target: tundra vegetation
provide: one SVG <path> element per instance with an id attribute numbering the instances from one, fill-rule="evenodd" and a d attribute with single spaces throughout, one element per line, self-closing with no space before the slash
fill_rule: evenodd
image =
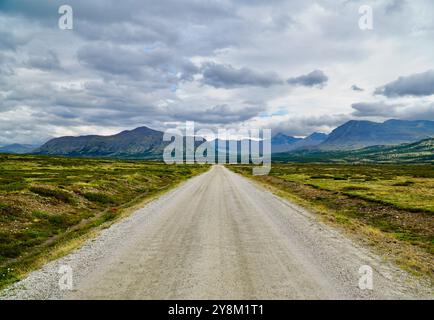
<path id="1" fill-rule="evenodd" d="M 232 170 L 256 180 L 277 194 L 309 208 L 320 215 L 324 221 L 339 227 L 359 241 L 375 248 L 387 259 L 391 260 L 412 273 L 427 277 L 433 282 L 434 275 L 434 165 L 401 165 L 383 164 L 379 165 L 323 164 L 311 164 L 289 163 L 287 164 L 273 164 L 269 176 L 251 176 L 251 168 L 247 165 L 239 165 L 227 166 Z"/>
<path id="2" fill-rule="evenodd" d="M 53 157 L 35 156 L 0 155 L 0 288 L 19 279 L 29 271 L 50 259 L 67 252 L 66 247 L 73 248 L 92 231 L 107 226 L 130 209 L 173 187 L 182 181 L 207 170 L 208 166 L 200 165 L 167 165 L 161 162 Z"/>

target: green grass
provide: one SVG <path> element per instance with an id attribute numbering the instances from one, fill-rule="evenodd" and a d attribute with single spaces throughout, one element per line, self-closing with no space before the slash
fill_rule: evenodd
<path id="1" fill-rule="evenodd" d="M 86 198 L 86 199 L 93 202 L 97 202 L 103 204 L 114 204 L 117 202 L 112 196 L 102 193 L 91 192 L 87 192 L 82 195 Z"/>
<path id="2" fill-rule="evenodd" d="M 0 288 L 15 281 L 32 268 L 34 263 L 53 248 L 65 242 L 85 234 L 104 223 L 118 218 L 125 209 L 173 187 L 180 182 L 207 170 L 209 166 L 189 165 L 167 165 L 161 162 L 125 160 L 89 159 L 77 158 L 0 155 Z"/>
<path id="3" fill-rule="evenodd" d="M 319 164 L 307 164 L 294 163 L 290 164 L 273 164 L 269 176 L 251 176 L 251 167 L 240 165 L 227 166 L 232 170 L 252 178 L 271 187 L 275 191 L 320 213 L 328 220 L 336 223 L 371 242 L 375 242 L 389 255 L 396 255 L 396 260 L 402 265 L 413 271 L 428 274 L 434 278 L 434 169 L 433 165 L 393 165 L 389 164 L 377 165 Z"/>
<path id="4" fill-rule="evenodd" d="M 288 165 L 280 164 L 274 164 L 270 175 L 278 177 L 288 181 L 306 184 L 316 187 L 323 190 L 343 193 L 348 195 L 391 205 L 402 209 L 425 212 L 434 213 L 434 166 L 430 165 L 367 165 L 323 164 L 292 164 Z"/>
<path id="5" fill-rule="evenodd" d="M 38 186 L 33 186 L 29 188 L 30 191 L 43 197 L 53 198 L 66 203 L 73 203 L 73 199 L 72 195 L 66 192 L 56 189 L 47 188 Z"/>
<path id="6" fill-rule="evenodd" d="M 328 163 L 343 164 L 348 163 L 352 164 L 356 163 L 365 164 L 397 164 L 401 163 L 406 164 L 434 164 L 434 138 L 429 138 L 417 142 L 388 146 L 372 146 L 360 149 L 352 150 L 297 150 L 290 152 L 286 152 L 273 154 L 273 161 L 277 162 L 320 163 Z"/>

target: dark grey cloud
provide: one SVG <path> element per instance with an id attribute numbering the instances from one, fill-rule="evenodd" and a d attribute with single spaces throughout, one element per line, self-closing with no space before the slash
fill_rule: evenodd
<path id="1" fill-rule="evenodd" d="M 74 33 L 87 40 L 96 41 L 106 41 L 121 44 L 133 43 L 140 44 L 169 43 L 177 46 L 177 51 L 193 51 L 197 53 L 209 53 L 222 46 L 237 43 L 238 37 L 232 32 L 236 27 L 239 32 L 242 28 L 236 13 L 237 5 L 231 2 L 223 3 L 219 1 L 175 0 L 127 0 L 123 1 L 111 0 L 75 0 L 70 3 L 74 11 Z M 36 3 L 32 0 L 0 0 L 0 12 L 23 17 L 29 22 L 35 22 L 49 28 L 56 28 L 59 15 L 57 11 L 60 5 L 66 4 L 64 0 L 40 0 Z M 217 37 L 211 36 L 216 29 L 224 31 Z M 190 33 L 195 33 L 200 30 L 200 42 Z M 209 37 L 201 36 L 208 32 Z"/>
<path id="2" fill-rule="evenodd" d="M 400 119 L 413 120 L 429 120 L 434 121 L 434 105 L 432 102 L 431 104 L 419 105 L 407 107 L 400 110 L 398 110 L 397 115 Z"/>
<path id="3" fill-rule="evenodd" d="M 412 107 L 408 108 L 401 113 L 400 115 L 403 119 L 414 120 L 429 120 L 434 121 L 434 103 L 430 103 L 432 104 L 429 104 L 417 107 Z"/>
<path id="4" fill-rule="evenodd" d="M 386 5 L 385 10 L 386 14 L 394 13 L 399 12 L 403 10 L 407 4 L 407 0 L 392 0 L 391 2 Z"/>
<path id="5" fill-rule="evenodd" d="M 383 95 L 388 97 L 411 96 L 426 96 L 434 94 L 434 70 L 430 70 L 425 72 L 403 77 L 399 77 L 398 79 L 376 89 L 375 94 L 379 95 Z"/>
<path id="6" fill-rule="evenodd" d="M 386 117 L 390 116 L 391 117 L 395 115 L 397 105 L 390 105 L 383 102 L 358 102 L 360 103 L 355 103 L 350 106 L 354 109 L 353 115 L 357 117 L 382 116 Z"/>
<path id="7" fill-rule="evenodd" d="M 37 5 L 35 5 L 35 2 L 31 0 L 2 0 L 0 3 L 0 12 L 4 12 L 8 14 L 15 14 L 28 17 L 35 19 L 41 20 L 49 18 L 53 18 L 56 19 L 58 15 L 57 12 L 58 7 L 62 4 L 65 4 L 61 0 L 39 1 Z"/>
<path id="8" fill-rule="evenodd" d="M 271 127 L 273 134 L 281 132 L 293 136 L 305 136 L 309 135 L 314 132 L 322 132 L 327 133 L 338 126 L 352 119 L 351 115 L 343 114 L 329 114 L 331 115 L 313 116 L 305 116 L 293 117 L 286 121 L 274 124 Z"/>
<path id="9" fill-rule="evenodd" d="M 9 31 L 8 32 L 4 31 L 0 31 L 0 50 L 4 51 L 5 50 L 10 50 L 14 51 L 18 48 L 17 47 L 25 43 L 28 39 L 25 37 L 21 35 L 17 35 L 16 33 Z"/>
<path id="10" fill-rule="evenodd" d="M 248 86 L 255 86 L 267 88 L 273 85 L 283 84 L 283 82 L 275 72 L 258 72 L 245 67 L 238 69 L 235 68 L 230 65 L 225 65 L 213 63 L 205 63 L 202 68 L 203 76 L 202 83 L 218 88 L 232 88 Z"/>
<path id="11" fill-rule="evenodd" d="M 147 50 L 134 47 L 125 47 L 103 44 L 93 44 L 85 46 L 79 49 L 77 55 L 78 59 L 84 66 L 106 74 L 117 75 L 122 75 L 136 79 L 157 79 L 166 83 L 171 78 L 174 82 L 176 79 L 192 81 L 193 75 L 199 72 L 199 69 L 190 61 L 181 57 L 177 57 L 170 49 L 159 47 Z"/>
<path id="12" fill-rule="evenodd" d="M 146 25 L 135 24 L 130 21 L 120 22 L 115 22 L 108 24 L 98 24 L 93 21 L 88 21 L 86 20 L 77 24 L 76 31 L 85 38 L 92 41 L 106 41 L 121 44 L 140 44 L 147 43 L 151 44 L 158 43 L 177 43 L 179 40 L 178 33 L 167 25 L 160 23 L 154 19 L 148 19 Z"/>
<path id="13" fill-rule="evenodd" d="M 195 121 L 199 123 L 206 124 L 227 124 L 236 123 L 248 120 L 254 117 L 258 116 L 259 113 L 265 110 L 264 106 L 254 106 L 240 107 L 236 108 L 226 104 L 221 105 L 217 105 L 212 107 L 206 108 L 192 112 L 186 108 L 181 111 L 174 111 L 173 118 L 179 119 L 183 121 Z"/>
<path id="14" fill-rule="evenodd" d="M 366 118 L 379 118 L 386 119 L 395 118 L 407 120 L 434 120 L 434 103 L 419 102 L 407 103 L 408 104 L 403 103 L 377 102 L 362 102 L 358 103 L 352 104 L 353 111 L 352 116 Z"/>
<path id="15" fill-rule="evenodd" d="M 77 55 L 79 62 L 85 66 L 99 71 L 117 75 L 122 74 L 137 76 L 143 72 L 143 67 L 146 66 L 146 59 L 143 52 L 141 53 L 136 50 L 123 48 L 104 44 L 92 44 L 90 45 L 84 46 L 79 49 Z M 158 58 L 162 60 L 162 57 Z"/>
<path id="16" fill-rule="evenodd" d="M 43 70 L 49 71 L 50 70 L 60 69 L 61 68 L 61 64 L 59 59 L 56 53 L 52 51 L 49 51 L 46 55 L 42 56 L 32 56 L 28 59 L 27 64 L 28 67 Z"/>
<path id="17" fill-rule="evenodd" d="M 360 91 L 358 92 L 364 91 L 364 89 L 356 85 L 352 85 L 351 88 L 353 91 Z"/>
<path id="18" fill-rule="evenodd" d="M 328 79 L 328 78 L 323 71 L 319 70 L 315 70 L 305 75 L 297 76 L 299 77 L 289 78 L 287 81 L 288 84 L 295 85 L 310 87 L 319 86 L 317 87 L 322 87 L 327 83 Z"/>
<path id="19" fill-rule="evenodd" d="M 7 79 L 6 77 L 12 76 L 14 72 L 13 68 L 15 61 L 16 60 L 12 57 L 8 55 L 2 54 L 0 51 L 0 80 L 3 79 Z"/>

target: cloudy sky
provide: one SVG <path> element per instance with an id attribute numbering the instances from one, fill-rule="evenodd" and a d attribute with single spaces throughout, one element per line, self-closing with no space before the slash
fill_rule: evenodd
<path id="1" fill-rule="evenodd" d="M 434 0 L 320 0 L 314 1 L 298 0 L 122 0 L 37 0 L 0 0 L 0 143 L 42 143 L 50 137 L 85 134 L 110 134 L 144 125 L 157 129 L 178 126 L 187 120 L 194 120 L 199 127 L 215 129 L 221 127 L 238 128 L 242 126 L 267 128 L 293 135 L 304 136 L 316 131 L 327 132 L 350 119 L 384 120 L 389 118 L 434 120 Z M 73 30 L 61 30 L 58 26 L 59 6 L 66 3 L 73 8 Z M 359 7 L 367 4 L 373 8 L 373 30 L 360 30 L 359 25 Z"/>

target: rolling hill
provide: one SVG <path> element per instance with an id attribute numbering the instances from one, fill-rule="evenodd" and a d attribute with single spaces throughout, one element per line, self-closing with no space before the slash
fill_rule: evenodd
<path id="1" fill-rule="evenodd" d="M 279 133 L 274 136 L 271 141 L 272 147 L 272 153 L 276 153 L 289 151 L 298 149 L 303 148 L 314 147 L 319 145 L 327 139 L 327 134 L 315 132 L 305 138 L 298 138 L 286 135 L 282 133 Z"/>
<path id="2" fill-rule="evenodd" d="M 34 145 L 24 144 L 11 144 L 9 145 L 8 145 L 0 147 L 0 153 L 4 153 L 21 154 L 29 153 L 36 149 L 39 146 Z"/>
<path id="3" fill-rule="evenodd" d="M 279 133 L 274 136 L 273 136 L 271 141 L 272 145 L 272 153 L 289 151 L 294 149 L 294 144 L 304 139 L 298 138 L 286 135 L 282 133 Z"/>
<path id="4" fill-rule="evenodd" d="M 302 150 L 284 153 L 273 154 L 273 160 L 280 162 L 333 162 L 356 163 L 367 163 L 371 162 L 376 163 L 434 163 L 434 138 L 429 138 L 413 143 L 402 144 L 391 146 L 386 146 L 382 145 L 363 148 L 355 150 Z"/>

